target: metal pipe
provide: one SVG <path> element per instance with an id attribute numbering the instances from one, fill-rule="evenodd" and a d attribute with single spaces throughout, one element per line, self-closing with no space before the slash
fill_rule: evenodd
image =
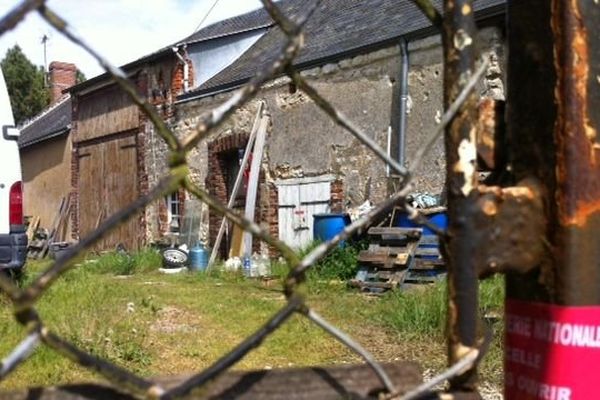
<path id="1" fill-rule="evenodd" d="M 392 127 L 390 126 L 388 126 L 387 137 L 387 154 L 389 158 L 391 155 L 391 143 L 392 131 Z M 387 162 L 386 165 L 386 177 L 390 177 L 390 166 Z"/>
<path id="2" fill-rule="evenodd" d="M 399 87 L 400 95 L 400 113 L 398 123 L 398 162 L 400 165 L 404 165 L 405 159 L 405 143 L 407 119 L 408 84 L 409 61 L 408 44 L 405 38 L 401 38 L 400 42 L 401 60 L 401 71 Z"/>

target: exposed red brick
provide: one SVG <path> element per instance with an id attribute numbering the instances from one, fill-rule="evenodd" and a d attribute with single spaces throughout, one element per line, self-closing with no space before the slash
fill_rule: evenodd
<path id="1" fill-rule="evenodd" d="M 76 75 L 77 69 L 75 64 L 56 61 L 50 62 L 49 71 L 49 80 L 51 95 L 51 104 L 54 104 L 64 97 L 63 91 L 76 84 Z"/>
<path id="2" fill-rule="evenodd" d="M 330 191 L 331 194 L 330 201 L 331 212 L 336 213 L 340 213 L 343 211 L 344 197 L 343 181 L 339 179 L 331 182 Z"/>

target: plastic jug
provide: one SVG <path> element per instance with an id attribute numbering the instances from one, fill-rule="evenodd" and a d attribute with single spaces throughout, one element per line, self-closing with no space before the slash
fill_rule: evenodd
<path id="1" fill-rule="evenodd" d="M 201 243 L 197 243 L 189 250 L 190 258 L 190 270 L 195 271 L 205 271 L 207 267 L 208 263 L 208 252 L 205 248 Z"/>

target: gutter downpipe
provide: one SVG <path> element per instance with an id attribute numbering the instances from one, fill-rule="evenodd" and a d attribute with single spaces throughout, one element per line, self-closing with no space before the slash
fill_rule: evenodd
<path id="1" fill-rule="evenodd" d="M 177 58 L 182 62 L 183 66 L 183 75 L 184 93 L 188 92 L 189 88 L 189 66 L 185 59 L 182 56 L 179 51 L 181 47 L 172 47 L 172 49 Z M 182 44 L 181 49 L 185 50 L 186 46 Z"/>
<path id="2" fill-rule="evenodd" d="M 400 112 L 398 122 L 398 163 L 403 166 L 405 162 L 405 144 L 406 136 L 407 114 L 408 90 L 409 55 L 408 50 L 408 43 L 405 38 L 401 38 L 400 42 L 401 60 L 401 71 L 399 91 L 400 91 Z"/>

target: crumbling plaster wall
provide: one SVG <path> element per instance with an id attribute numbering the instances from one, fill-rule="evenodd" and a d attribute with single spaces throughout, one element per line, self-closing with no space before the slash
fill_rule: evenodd
<path id="1" fill-rule="evenodd" d="M 406 161 L 410 165 L 417 150 L 424 145 L 427 136 L 436 129 L 443 114 L 443 69 L 441 40 L 439 36 L 435 36 L 409 43 L 410 62 L 409 85 L 409 112 L 406 139 Z M 504 60 L 503 35 L 499 28 L 493 27 L 487 27 L 480 30 L 479 41 L 484 56 L 490 58 L 490 64 L 482 81 L 475 90 L 480 96 L 491 97 L 498 100 L 504 99 Z M 415 191 L 436 194 L 440 194 L 443 189 L 445 177 L 445 154 L 443 137 L 439 137 L 436 141 L 428 155 L 413 175 Z"/>
<path id="2" fill-rule="evenodd" d="M 384 164 L 350 134 L 337 124 L 300 90 L 296 90 L 287 78 L 279 78 L 266 85 L 255 99 L 242 107 L 219 128 L 208 140 L 213 140 L 232 133 L 250 132 L 258 102 L 264 101 L 271 120 L 270 132 L 265 151 L 264 164 L 269 180 L 314 176 L 331 174 L 343 179 L 351 203 L 357 204 L 368 198 L 378 201 L 388 196 Z M 393 86 L 392 79 L 397 73 L 397 61 L 398 47 L 394 47 L 301 72 L 324 97 L 385 149 L 390 121 Z M 176 128 L 187 135 L 193 129 L 201 113 L 206 112 L 228 99 L 229 93 L 180 104 L 176 110 L 180 122 Z M 199 183 L 206 179 L 207 148 L 201 145 L 190 158 L 192 168 Z"/>
<path id="3" fill-rule="evenodd" d="M 392 187 L 384 163 L 354 137 L 338 125 L 310 99 L 293 85 L 288 78 L 278 78 L 264 86 L 257 97 L 236 111 L 224 124 L 193 151 L 189 158 L 193 179 L 201 186 L 205 186 L 209 156 L 206 143 L 229 135 L 250 132 L 259 100 L 264 102 L 272 120 L 262 165 L 268 184 L 278 179 L 293 178 L 332 174 L 343 182 L 345 206 L 357 205 L 368 199 L 377 203 L 387 198 Z M 302 71 L 302 75 L 332 104 L 386 150 L 390 126 L 394 136 L 397 131 L 397 120 L 392 116 L 398 104 L 396 84 L 400 75 L 400 46 L 391 47 Z M 417 150 L 423 145 L 428 134 L 436 128 L 443 111 L 442 100 L 443 78 L 442 53 L 439 36 L 410 42 L 409 107 L 405 158 L 408 165 Z M 490 56 L 494 60 L 483 83 L 479 87 L 480 94 L 499 98 L 503 97 L 502 76 L 502 34 L 496 28 L 485 28 L 480 35 L 483 49 L 494 49 Z M 416 191 L 440 193 L 443 187 L 445 170 L 443 138 L 439 138 L 415 175 L 414 185 Z M 178 135 L 185 136 L 193 131 L 201 115 L 226 101 L 232 92 L 177 104 L 174 126 Z M 204 209 L 204 224 L 208 220 Z M 396 154 L 396 149 L 391 149 L 392 154 Z"/>

